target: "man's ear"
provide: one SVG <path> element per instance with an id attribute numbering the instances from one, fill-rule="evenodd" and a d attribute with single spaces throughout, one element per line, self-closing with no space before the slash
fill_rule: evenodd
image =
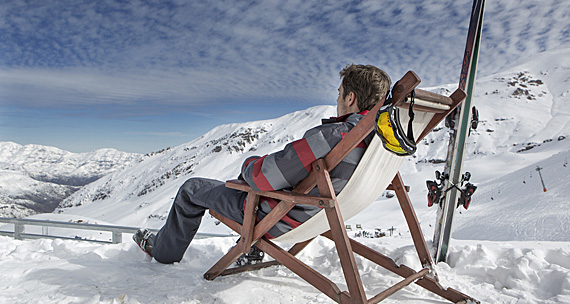
<path id="1" fill-rule="evenodd" d="M 350 92 L 347 96 L 348 98 L 347 102 L 348 102 L 347 106 L 352 107 L 350 106 L 357 105 L 357 98 L 355 93 L 354 92 Z"/>

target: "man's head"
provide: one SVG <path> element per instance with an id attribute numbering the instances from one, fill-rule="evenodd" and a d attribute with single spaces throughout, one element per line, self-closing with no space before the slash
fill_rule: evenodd
<path id="1" fill-rule="evenodd" d="M 356 65 L 352 64 L 345 67 L 340 73 L 342 80 L 339 90 L 339 97 L 337 101 L 337 113 L 339 116 L 353 112 L 359 112 L 372 109 L 376 103 L 381 102 L 390 88 L 391 84 L 390 78 L 386 72 L 372 65 Z"/>

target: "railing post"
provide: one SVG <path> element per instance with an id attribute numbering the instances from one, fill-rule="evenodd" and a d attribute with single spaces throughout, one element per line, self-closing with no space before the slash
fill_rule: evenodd
<path id="1" fill-rule="evenodd" d="M 24 233 L 25 229 L 25 225 L 19 221 L 15 221 L 14 224 L 14 238 L 18 240 L 22 240 L 22 234 Z"/>
<path id="2" fill-rule="evenodd" d="M 112 243 L 115 244 L 122 243 L 122 232 L 118 231 L 113 231 L 112 234 Z"/>

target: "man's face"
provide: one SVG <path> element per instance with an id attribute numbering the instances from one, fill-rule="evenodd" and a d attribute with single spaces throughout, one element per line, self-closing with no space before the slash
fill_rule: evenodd
<path id="1" fill-rule="evenodd" d="M 350 97 L 348 96 L 345 98 L 343 98 L 344 92 L 344 90 L 341 82 L 341 84 L 338 89 L 339 95 L 338 93 L 337 104 L 337 116 L 339 117 L 349 113 L 348 112 L 346 98 Z"/>

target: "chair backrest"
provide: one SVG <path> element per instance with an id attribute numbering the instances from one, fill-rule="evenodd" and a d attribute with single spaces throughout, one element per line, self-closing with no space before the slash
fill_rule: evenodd
<path id="1" fill-rule="evenodd" d="M 375 135 L 352 176 L 337 198 L 343 219 L 347 220 L 361 212 L 377 199 L 388 186 L 398 171 L 405 158 L 388 152 L 382 145 L 382 141 Z M 296 228 L 273 240 L 275 241 L 289 243 L 295 243 L 304 241 L 310 239 L 323 233 L 330 229 L 326 217 L 325 212 L 320 212 Z M 413 123 L 414 134 L 421 134 L 428 125 L 434 115 L 434 112 L 415 111 L 415 117 Z M 408 116 L 404 111 L 400 111 L 402 125 L 407 125 L 408 121 Z"/>

